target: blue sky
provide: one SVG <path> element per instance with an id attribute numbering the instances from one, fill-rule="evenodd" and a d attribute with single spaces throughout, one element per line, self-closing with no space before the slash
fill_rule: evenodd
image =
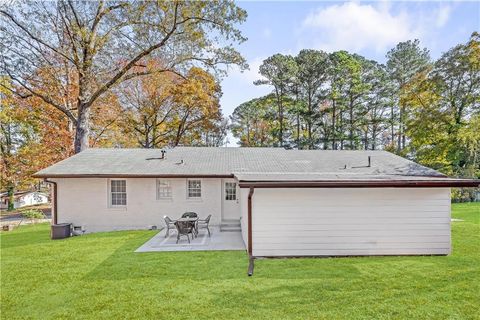
<path id="1" fill-rule="evenodd" d="M 456 44 L 466 42 L 473 31 L 480 31 L 480 1 L 449 1 L 367 2 L 355 1 L 347 2 L 325 1 L 241 1 L 237 4 L 248 12 L 247 21 L 239 27 L 249 39 L 237 48 L 249 63 L 251 69 L 242 73 L 235 69 L 230 70 L 229 74 L 222 82 L 223 95 L 221 102 L 224 115 L 230 115 L 236 106 L 250 99 L 269 93 L 270 89 L 265 86 L 255 87 L 252 82 L 259 78 L 258 67 L 265 58 L 276 53 L 297 54 L 301 49 L 308 48 L 319 49 L 329 52 L 343 49 L 363 55 L 368 58 L 383 62 L 387 51 L 401 41 L 418 38 L 421 44 L 429 49 L 434 59 Z M 230 145 L 235 145 L 235 141 L 230 137 Z"/>

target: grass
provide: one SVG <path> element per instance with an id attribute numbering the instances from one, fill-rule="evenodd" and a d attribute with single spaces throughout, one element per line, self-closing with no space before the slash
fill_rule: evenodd
<path id="1" fill-rule="evenodd" d="M 465 220 L 452 223 L 453 241 L 453 252 L 451 256 L 413 257 L 387 257 L 257 260 L 253 277 L 246 276 L 248 262 L 244 252 L 181 252 L 133 253 L 135 249 L 154 235 L 154 231 L 137 231 L 101 233 L 54 241 L 49 240 L 49 226 L 45 224 L 22 227 L 14 231 L 1 233 L 1 319 L 190 319 L 409 319 L 480 319 L 480 204 L 453 204 L 453 217 Z"/>

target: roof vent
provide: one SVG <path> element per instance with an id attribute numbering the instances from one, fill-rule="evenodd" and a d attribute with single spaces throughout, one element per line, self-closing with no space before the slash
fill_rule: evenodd
<path id="1" fill-rule="evenodd" d="M 146 158 L 146 160 L 161 160 L 165 159 L 166 155 L 166 150 L 163 150 L 162 148 L 161 152 L 161 156 L 159 157 L 154 157 Z"/>

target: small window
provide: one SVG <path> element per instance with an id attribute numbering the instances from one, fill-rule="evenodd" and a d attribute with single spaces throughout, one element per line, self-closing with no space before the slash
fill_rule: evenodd
<path id="1" fill-rule="evenodd" d="M 237 200 L 236 193 L 236 183 L 234 182 L 226 182 L 225 185 L 225 200 Z"/>
<path id="2" fill-rule="evenodd" d="M 158 200 L 163 199 L 168 199 L 172 198 L 172 193 L 171 182 L 168 180 L 157 180 L 157 198 Z"/>
<path id="3" fill-rule="evenodd" d="M 187 197 L 190 198 L 201 198 L 201 180 L 187 180 Z"/>
<path id="4" fill-rule="evenodd" d="M 111 206 L 126 206 L 127 202 L 126 185 L 126 180 L 110 180 L 110 184 L 111 202 L 110 201 Z"/>

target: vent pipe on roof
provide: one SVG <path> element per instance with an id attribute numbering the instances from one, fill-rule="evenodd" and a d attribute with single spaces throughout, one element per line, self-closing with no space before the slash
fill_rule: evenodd
<path id="1" fill-rule="evenodd" d="M 146 158 L 146 160 L 161 160 L 165 159 L 166 154 L 166 150 L 163 150 L 162 148 L 161 153 L 161 157 L 154 157 Z"/>
<path id="2" fill-rule="evenodd" d="M 371 167 L 371 156 L 368 156 L 368 167 Z"/>

